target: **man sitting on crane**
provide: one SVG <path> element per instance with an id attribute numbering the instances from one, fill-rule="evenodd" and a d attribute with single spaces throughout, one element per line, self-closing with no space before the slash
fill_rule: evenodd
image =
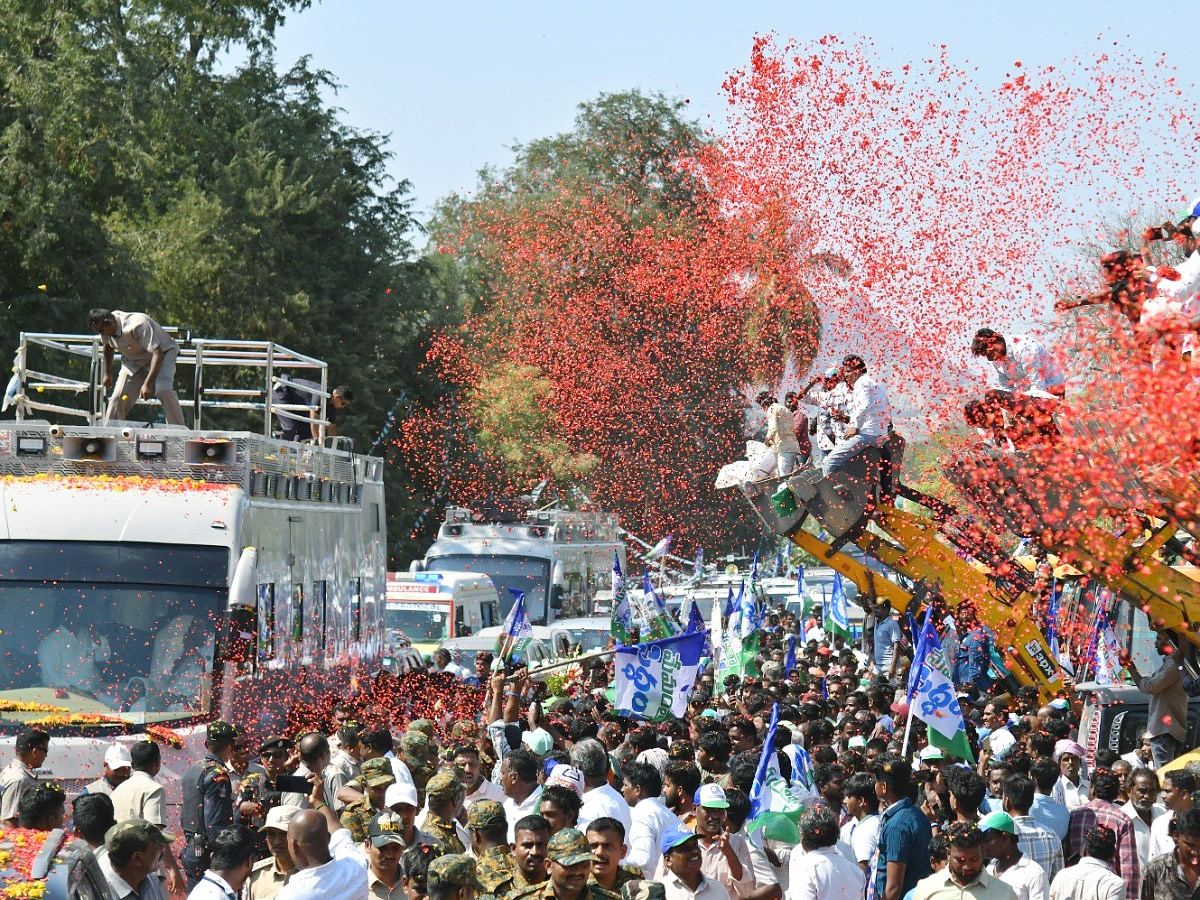
<path id="1" fill-rule="evenodd" d="M 887 439 L 892 427 L 889 401 L 885 387 L 867 373 L 866 364 L 860 356 L 852 354 L 844 358 L 841 367 L 841 377 L 851 389 L 847 412 L 831 411 L 832 416 L 847 424 L 842 438 L 826 456 L 822 462 L 822 469 L 825 476 L 844 467 L 848 461 L 868 448 L 881 446 Z"/>

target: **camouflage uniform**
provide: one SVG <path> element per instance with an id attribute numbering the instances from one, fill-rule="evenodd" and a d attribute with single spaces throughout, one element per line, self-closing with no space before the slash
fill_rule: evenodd
<path id="1" fill-rule="evenodd" d="M 466 887 L 478 888 L 477 873 L 475 860 L 468 856 L 461 854 L 450 854 L 435 859 L 429 865 L 427 873 L 427 882 L 428 886 L 443 885 L 461 888 Z"/>
<path id="2" fill-rule="evenodd" d="M 636 879 L 622 885 L 620 892 L 622 900 L 665 900 L 665 886 L 660 882 L 654 882 L 646 880 Z"/>
<path id="3" fill-rule="evenodd" d="M 409 770 L 418 793 L 419 803 L 423 806 L 427 784 L 437 771 L 437 754 L 436 747 L 426 735 L 419 731 L 408 731 L 400 740 L 402 758 Z"/>
<path id="4" fill-rule="evenodd" d="M 485 851 L 477 861 L 477 873 L 480 886 L 478 900 L 495 900 L 513 889 L 513 876 L 517 866 L 508 846 L 494 846 Z"/>
<path id="5" fill-rule="evenodd" d="M 622 864 L 620 864 L 617 871 L 615 883 L 612 890 L 615 892 L 620 892 L 624 885 L 631 882 L 643 880 L 645 877 L 640 867 Z M 589 879 L 589 884 L 599 886 L 594 874 Z"/>
<path id="6" fill-rule="evenodd" d="M 422 828 L 441 842 L 446 851 L 451 854 L 462 854 L 466 852 L 453 822 L 434 814 L 431 809 L 426 815 Z M 431 802 L 435 803 L 452 800 L 457 795 L 465 795 L 465 787 L 447 772 L 440 772 L 428 781 L 426 792 Z"/>
<path id="7" fill-rule="evenodd" d="M 361 843 L 367 839 L 368 826 L 372 818 L 381 811 L 372 805 L 369 794 L 365 792 L 366 787 L 380 787 L 387 786 L 395 782 L 390 761 L 385 758 L 380 757 L 365 761 L 362 765 L 361 778 L 364 787 L 364 794 L 358 801 L 348 804 L 343 808 L 340 818 L 341 824 L 349 830 L 353 841 Z"/>
<path id="8" fill-rule="evenodd" d="M 565 828 L 551 837 L 547 851 L 548 859 L 565 867 L 595 860 L 584 834 L 579 830 L 572 828 Z M 513 900 L 557 900 L 551 877 L 542 883 L 510 895 Z M 605 889 L 589 880 L 579 900 L 620 900 L 620 895 Z"/>

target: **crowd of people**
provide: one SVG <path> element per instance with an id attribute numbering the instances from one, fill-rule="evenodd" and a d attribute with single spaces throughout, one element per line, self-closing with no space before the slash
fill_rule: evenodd
<path id="1" fill-rule="evenodd" d="M 98 765 L 98 778 L 70 803 L 70 830 L 94 851 L 115 897 L 148 900 L 170 893 L 222 900 L 341 898 L 602 900 L 619 893 L 642 900 L 791 900 L 993 898 L 997 900 L 1149 900 L 1194 896 L 1200 879 L 1200 811 L 1194 766 L 1157 774 L 1163 730 L 1153 720 L 1143 743 L 1123 757 L 1105 748 L 1090 756 L 1080 745 L 1078 709 L 1065 696 L 1042 705 L 1035 689 L 1015 690 L 987 664 L 987 646 L 970 627 L 949 648 L 972 756 L 958 759 L 934 743 L 905 700 L 910 638 L 882 606 L 863 645 L 836 637 L 798 647 L 791 665 L 786 641 L 803 627 L 791 614 L 768 611 L 753 674 L 716 683 L 713 671 L 703 671 L 688 698 L 688 715 L 653 724 L 616 715 L 606 694 L 611 665 L 594 659 L 572 672 L 556 697 L 524 670 L 492 672 L 486 654 L 479 663 L 487 694 L 477 717 L 404 720 L 398 709 L 354 696 L 328 709 L 326 727 L 294 734 L 254 736 L 221 721 L 207 726 L 206 757 L 184 774 L 181 819 L 167 823 L 159 745 L 146 741 L 110 747 Z M 17 738 L 16 757 L 0 775 L 2 825 L 45 830 L 65 825 L 68 805 L 63 789 L 37 775 L 51 742 L 47 733 L 29 729 Z M 766 836 L 747 820 L 774 706 L 780 713 L 770 753 L 801 807 L 794 842 Z M 461 683 L 447 672 L 419 676 Z"/>

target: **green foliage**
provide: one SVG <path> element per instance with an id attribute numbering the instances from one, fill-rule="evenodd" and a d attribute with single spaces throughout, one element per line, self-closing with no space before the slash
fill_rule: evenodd
<path id="1" fill-rule="evenodd" d="M 330 361 L 333 383 L 348 382 L 358 398 L 341 427 L 365 450 L 400 391 L 415 399 L 433 390 L 416 375 L 423 341 L 438 318 L 429 265 L 412 261 L 409 185 L 388 182 L 384 138 L 346 126 L 321 95 L 333 87 L 330 76 L 302 60 L 289 71 L 277 73 L 271 53 L 274 32 L 287 13 L 307 7 L 309 0 L 74 0 L 0 0 L 0 261 L 0 329 L 10 350 L 18 330 L 84 330 L 83 315 L 92 306 L 140 310 L 202 336 L 273 340 Z M 393 490 L 388 500 L 393 547 L 424 498 Z M 212 423 L 254 427 L 253 419 L 214 415 Z M 216 61 L 245 58 L 233 71 L 218 69 Z M 389 473 L 391 486 L 404 479 Z"/>

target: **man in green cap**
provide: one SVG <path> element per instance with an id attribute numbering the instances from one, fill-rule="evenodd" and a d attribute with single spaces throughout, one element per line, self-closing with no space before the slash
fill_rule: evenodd
<path id="1" fill-rule="evenodd" d="M 428 812 L 421 827 L 440 841 L 447 852 L 453 854 L 462 854 L 466 852 L 455 826 L 455 821 L 462 809 L 466 787 L 449 773 L 444 771 L 436 774 L 427 782 L 426 791 Z"/>
<path id="2" fill-rule="evenodd" d="M 1024 856 L 1018 845 L 1019 838 L 1014 820 L 1008 813 L 998 811 L 989 814 L 980 821 L 979 829 L 983 837 L 982 845 L 985 858 L 990 860 L 987 869 L 989 874 L 1011 887 L 1018 898 L 1049 897 L 1049 882 L 1043 866 Z"/>
<path id="3" fill-rule="evenodd" d="M 237 732 L 228 722 L 217 720 L 207 726 L 205 746 L 207 752 L 202 760 L 188 769 L 182 778 L 182 798 L 180 822 L 185 841 L 180 861 L 191 890 L 209 867 L 211 842 L 219 830 L 235 823 L 234 806 L 228 766 Z M 256 810 L 252 803 L 247 809 L 238 811 L 251 816 Z"/>
<path id="4" fill-rule="evenodd" d="M 467 814 L 468 828 L 471 844 L 470 853 L 477 861 L 477 871 L 480 888 L 480 900 L 492 900 L 504 892 L 501 887 L 510 884 L 515 864 L 507 839 L 507 821 L 503 805 L 495 800 L 480 800 L 473 805 Z"/>
<path id="5" fill-rule="evenodd" d="M 396 782 L 390 762 L 387 758 L 377 757 L 362 763 L 360 779 L 365 788 L 365 792 L 359 800 L 348 804 L 343 808 L 340 819 L 342 825 L 348 829 L 354 842 L 361 843 L 367 839 L 368 825 L 373 817 L 386 809 L 385 800 L 387 788 Z"/>
<path id="6" fill-rule="evenodd" d="M 427 872 L 427 887 L 429 900 L 475 900 L 476 895 L 477 875 L 475 860 L 463 854 L 452 854 L 439 857 L 430 863 Z"/>
<path id="7" fill-rule="evenodd" d="M 128 819 L 111 827 L 105 837 L 106 854 L 100 861 L 100 867 L 114 897 L 125 898 L 132 895 L 144 900 L 163 900 L 163 891 L 156 874 L 163 852 L 174 840 L 174 836 L 143 819 Z"/>
<path id="8" fill-rule="evenodd" d="M 437 768 L 436 747 L 428 736 L 422 732 L 410 730 L 402 736 L 400 742 L 402 758 L 410 773 L 418 792 L 419 799 L 424 803 L 424 795 L 428 781 L 435 775 Z"/>
<path id="9" fill-rule="evenodd" d="M 606 900 L 618 900 L 619 895 L 589 882 L 595 858 L 592 853 L 584 834 L 575 828 L 564 828 L 550 839 L 547 850 L 547 866 L 549 877 L 547 881 L 512 895 L 513 900 Z"/>

